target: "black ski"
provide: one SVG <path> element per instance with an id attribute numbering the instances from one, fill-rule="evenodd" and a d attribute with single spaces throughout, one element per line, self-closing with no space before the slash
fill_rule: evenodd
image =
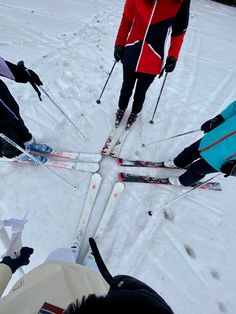
<path id="1" fill-rule="evenodd" d="M 158 168 L 175 169 L 180 169 L 182 168 L 174 167 L 168 167 L 164 166 L 164 161 L 156 162 L 147 161 L 137 160 L 130 160 L 121 158 L 117 158 L 117 163 L 119 166 L 132 167 L 143 167 Z"/>
<path id="2" fill-rule="evenodd" d="M 126 182 L 141 183 L 160 184 L 167 185 L 171 185 L 168 179 L 169 178 L 160 178 L 148 176 L 136 175 L 125 173 L 118 173 L 118 178 L 120 182 Z M 205 182 L 198 182 L 193 185 L 189 186 L 192 187 L 198 187 L 202 189 L 208 190 L 221 191 L 222 189 L 220 183 L 216 182 L 207 182 L 206 184 L 202 185 Z M 182 187 L 184 186 L 179 186 Z"/>

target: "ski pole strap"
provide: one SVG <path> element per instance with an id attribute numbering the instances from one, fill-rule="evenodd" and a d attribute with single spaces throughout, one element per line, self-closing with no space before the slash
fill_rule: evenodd
<path id="1" fill-rule="evenodd" d="M 105 280 L 110 286 L 112 289 L 117 290 L 119 289 L 118 283 L 116 281 L 112 276 L 108 270 L 101 256 L 94 238 L 89 238 L 89 243 L 94 257 L 99 270 L 101 274 Z"/>
<path id="2" fill-rule="evenodd" d="M 35 83 L 31 81 L 29 81 L 32 86 L 38 95 L 40 101 L 42 101 L 41 94 L 40 90 L 39 89 Z"/>

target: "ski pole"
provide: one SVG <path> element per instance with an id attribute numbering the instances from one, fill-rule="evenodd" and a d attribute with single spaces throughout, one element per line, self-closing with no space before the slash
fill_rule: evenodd
<path id="1" fill-rule="evenodd" d="M 7 249 L 9 242 L 10 239 L 5 227 L 4 221 L 0 221 L 0 240 L 4 249 Z"/>
<path id="2" fill-rule="evenodd" d="M 37 163 L 43 166 L 53 173 L 58 177 L 62 179 L 65 182 L 71 186 L 72 186 L 74 190 L 77 190 L 78 188 L 78 186 L 76 186 L 71 183 L 62 176 L 57 173 L 52 169 L 47 166 L 47 165 L 40 161 L 34 156 L 21 147 L 16 143 L 13 141 L 8 137 L 2 133 L 0 133 L 0 137 L 19 150 L 33 160 Z"/>
<path id="3" fill-rule="evenodd" d="M 117 62 L 118 61 L 115 61 L 112 67 L 110 72 L 109 73 L 108 77 L 105 83 L 101 93 L 99 97 L 96 102 L 98 104 L 102 103 L 101 102 L 101 98 L 108 82 L 114 69 Z"/>
<path id="4" fill-rule="evenodd" d="M 153 214 L 153 212 L 155 212 L 167 206 L 168 205 L 172 204 L 178 200 L 184 197 L 188 194 L 195 190 L 196 189 L 197 189 L 203 186 L 208 183 L 208 182 L 221 175 L 222 175 L 222 173 L 218 173 L 201 184 L 192 188 L 189 190 L 181 194 L 175 198 L 167 202 L 161 206 L 153 210 L 148 211 L 148 213 L 151 217 Z"/>
<path id="5" fill-rule="evenodd" d="M 86 138 L 85 136 L 76 125 L 69 117 L 60 107 L 52 98 L 46 91 L 42 86 L 39 86 L 39 88 L 47 97 L 56 107 L 62 114 L 73 126 L 80 134 L 85 140 Z"/>
<path id="6" fill-rule="evenodd" d="M 194 130 L 183 133 L 181 133 L 177 135 L 162 139 L 152 142 L 146 144 L 142 144 L 143 147 L 154 144 L 166 141 L 170 139 L 171 139 L 183 136 L 189 134 L 201 131 L 201 129 L 196 129 L 198 130 Z"/>
<path id="7" fill-rule="evenodd" d="M 5 238 L 6 242 L 5 241 L 6 251 L 2 257 L 6 256 L 10 256 L 12 258 L 16 258 L 20 255 L 20 251 L 22 247 L 22 240 L 21 242 L 22 233 L 25 224 L 28 220 L 26 219 L 28 214 L 28 212 L 27 212 L 23 219 L 19 220 L 20 219 L 13 219 L 2 221 L 3 226 L 11 226 L 12 228 L 12 234 L 10 240 L 8 234 L 5 229 L 5 231 L 7 235 L 7 238 Z M 22 277 L 25 273 L 21 266 L 18 270 L 20 274 Z M 8 242 L 7 240 L 8 237 Z"/>
<path id="8" fill-rule="evenodd" d="M 161 96 L 163 90 L 167 77 L 168 72 L 166 72 L 165 75 L 160 91 L 157 101 L 152 117 L 152 118 L 149 122 L 150 124 L 154 124 L 154 121 L 153 120 L 158 106 Z"/>

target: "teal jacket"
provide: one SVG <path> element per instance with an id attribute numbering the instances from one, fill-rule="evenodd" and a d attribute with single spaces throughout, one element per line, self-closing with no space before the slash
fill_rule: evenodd
<path id="1" fill-rule="evenodd" d="M 220 171 L 221 166 L 226 162 L 230 160 L 236 160 L 236 101 L 233 101 L 221 114 L 225 120 L 222 124 L 217 127 L 204 135 L 200 142 L 199 148 L 201 156 L 214 168 L 218 171 Z"/>

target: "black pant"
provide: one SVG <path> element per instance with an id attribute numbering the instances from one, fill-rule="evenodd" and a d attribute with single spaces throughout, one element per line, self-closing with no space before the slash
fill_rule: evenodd
<path id="1" fill-rule="evenodd" d="M 123 67 L 123 82 L 122 87 L 120 92 L 120 96 L 118 105 L 120 109 L 125 110 L 128 106 L 129 101 L 133 91 L 135 83 L 136 83 L 136 85 L 133 99 L 132 112 L 136 114 L 138 114 L 142 109 L 145 98 L 146 93 L 151 84 L 154 80 L 155 79 L 155 75 L 148 74 L 144 73 L 138 73 L 131 69 L 124 66 Z"/>
<path id="2" fill-rule="evenodd" d="M 21 118 L 18 105 L 5 84 L 0 79 L 0 105 L 3 109 L 5 114 L 4 117 L 5 119 L 9 119 L 9 123 L 0 120 L 2 124 L 7 125 L 3 130 L 2 133 L 8 137 L 13 141 L 19 145 L 20 147 L 25 148 L 24 143 L 32 139 L 32 135 L 27 128 L 24 123 L 23 119 Z M 0 139 L 0 155 L 8 158 L 12 158 L 22 153 L 16 148 L 1 138 Z"/>
<path id="3" fill-rule="evenodd" d="M 188 147 L 183 150 L 174 160 L 175 165 L 181 168 L 186 168 L 187 166 L 187 171 L 179 177 L 179 180 L 181 184 L 185 186 L 189 186 L 192 184 L 197 182 L 203 178 L 207 174 L 217 172 L 217 170 L 207 163 L 207 161 L 200 156 L 199 150 L 200 140 L 199 140 L 194 143 Z"/>

